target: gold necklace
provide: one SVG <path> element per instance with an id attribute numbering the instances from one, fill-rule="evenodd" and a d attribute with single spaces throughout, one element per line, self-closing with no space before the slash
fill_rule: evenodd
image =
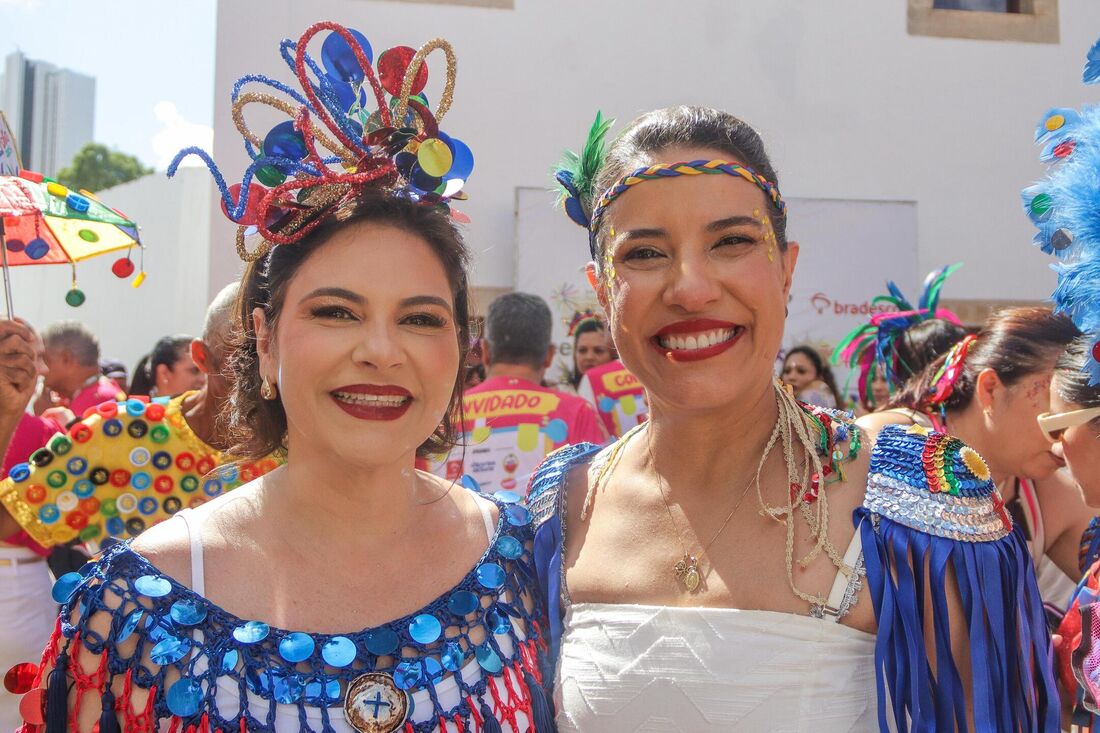
<path id="1" fill-rule="evenodd" d="M 700 584 L 702 578 L 698 564 L 698 556 L 687 553 L 682 536 L 676 527 L 670 506 L 665 496 L 663 488 L 664 480 L 655 472 L 657 476 L 658 490 L 667 512 L 672 527 L 675 532 L 682 551 L 682 558 L 675 563 L 673 568 L 676 578 L 682 583 L 689 592 L 694 592 Z M 729 522 L 743 502 L 754 482 L 759 480 L 759 469 L 757 475 L 747 483 L 738 499 L 717 531 L 703 547 L 700 555 L 706 553 L 710 547 L 725 529 Z"/>

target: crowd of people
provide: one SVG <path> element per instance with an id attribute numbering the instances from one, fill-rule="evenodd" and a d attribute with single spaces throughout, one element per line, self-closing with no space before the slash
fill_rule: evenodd
<path id="1" fill-rule="evenodd" d="M 809 345 L 780 350 L 799 244 L 786 238 L 787 208 L 762 138 L 749 124 L 719 109 L 679 106 L 643 113 L 615 137 L 599 115 L 583 147 L 555 170 L 565 211 L 589 239 L 587 274 L 600 309 L 577 312 L 568 324 L 573 360 L 561 384 L 551 380 L 553 313 L 540 297 L 516 291 L 488 303 L 483 330 L 474 331 L 466 245 L 452 206 L 466 182 L 461 143 L 438 129 L 452 93 L 433 112 L 415 82 L 428 54 L 442 51 L 453 88 L 454 55 L 445 41 L 379 54 L 379 84 L 362 34 L 322 22 L 289 47 L 303 92 L 287 110 L 256 94 L 237 102 L 271 104 L 294 119 L 225 196 L 245 274 L 211 301 L 200 337 L 165 336 L 127 376 L 80 323 L 0 322 L 0 445 L 5 446 L 0 501 L 0 652 L 7 667 L 0 728 L 33 731 L 379 731 L 412 733 L 678 730 L 1087 731 L 1100 711 L 1100 441 L 1100 355 L 1082 278 L 1061 281 L 1058 307 L 1009 307 L 970 327 L 937 304 L 950 268 L 932 274 L 915 304 L 888 283 L 889 309 L 855 331 L 829 355 Z M 377 123 L 352 122 L 340 83 L 377 101 Z M 314 82 L 308 42 L 323 32 L 325 76 Z M 836 363 L 852 370 L 855 399 L 832 376 Z M 406 61 L 396 81 L 386 56 Z M 244 82 L 291 88 L 255 75 Z"/>

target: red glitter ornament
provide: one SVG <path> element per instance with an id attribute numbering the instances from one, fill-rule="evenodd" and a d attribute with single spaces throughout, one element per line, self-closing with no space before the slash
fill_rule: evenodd
<path id="1" fill-rule="evenodd" d="M 9 669 L 5 675 L 4 682 L 5 688 L 9 693 L 16 694 L 24 694 L 31 690 L 39 671 L 38 666 L 30 662 L 18 664 Z"/>
<path id="2" fill-rule="evenodd" d="M 407 46 L 397 46 L 386 51 L 380 56 L 377 63 L 379 74 L 379 80 L 386 91 L 395 96 L 399 96 L 404 78 L 412 59 L 416 55 L 416 50 Z M 428 70 L 426 65 L 421 65 L 413 81 L 410 95 L 419 94 L 427 85 Z"/>
<path id="3" fill-rule="evenodd" d="M 1100 341 L 1097 341 L 1092 348 L 1092 356 L 1094 360 L 1100 362 Z"/>
<path id="4" fill-rule="evenodd" d="M 122 258 L 113 263 L 111 268 L 114 275 L 123 280 L 133 274 L 135 267 L 132 261 L 128 258 Z"/>
<path id="5" fill-rule="evenodd" d="M 1076 141 L 1072 139 L 1069 139 L 1056 146 L 1053 150 L 1053 154 L 1055 158 L 1062 159 L 1066 158 L 1073 154 L 1076 145 Z"/>

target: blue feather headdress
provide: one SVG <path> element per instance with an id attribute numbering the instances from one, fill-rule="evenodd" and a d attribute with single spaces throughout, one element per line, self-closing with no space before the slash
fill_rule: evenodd
<path id="1" fill-rule="evenodd" d="M 1055 108 L 1048 111 L 1038 125 L 1035 140 L 1041 148 L 1040 159 L 1053 167 L 1045 179 L 1023 190 L 1022 197 L 1025 211 L 1038 230 L 1033 241 L 1040 249 L 1058 260 L 1052 267 L 1058 275 L 1058 285 L 1052 296 L 1056 311 L 1068 315 L 1079 328 L 1093 337 L 1092 357 L 1085 368 L 1092 384 L 1100 384 L 1100 105 L 1090 105 L 1081 109 Z M 1100 83 L 1100 40 L 1089 51 L 1083 77 L 1085 84 Z"/>

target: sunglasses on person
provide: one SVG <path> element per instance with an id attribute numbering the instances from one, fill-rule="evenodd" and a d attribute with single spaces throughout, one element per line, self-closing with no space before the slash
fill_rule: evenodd
<path id="1" fill-rule="evenodd" d="M 1052 442 L 1059 442 L 1067 429 L 1084 424 L 1100 416 L 1100 407 L 1087 408 L 1059 413 L 1044 413 L 1037 416 L 1039 427 Z"/>

